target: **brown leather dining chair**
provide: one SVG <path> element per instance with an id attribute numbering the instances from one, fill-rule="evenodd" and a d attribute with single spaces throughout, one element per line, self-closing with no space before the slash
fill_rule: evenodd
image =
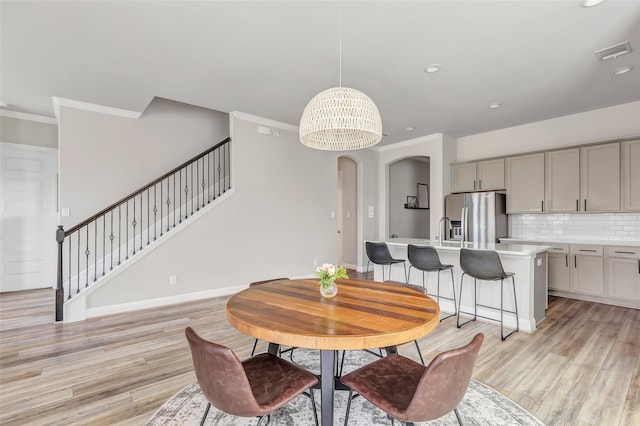
<path id="1" fill-rule="evenodd" d="M 342 377 L 341 381 L 351 389 L 347 406 L 347 410 L 344 424 L 347 425 L 351 403 L 354 391 L 394 418 L 407 424 L 438 419 L 453 410 L 460 425 L 462 421 L 457 408 L 467 389 L 472 373 L 474 364 L 484 338 L 483 333 L 478 333 L 468 345 L 440 353 L 426 367 L 412 360 L 399 355 L 388 356 L 356 370 Z"/>
<path id="2" fill-rule="evenodd" d="M 189 326 L 184 332 L 190 347 L 197 380 L 208 403 L 200 424 L 204 424 L 211 405 L 228 414 L 243 417 L 259 417 L 258 424 L 261 424 L 262 418 L 266 416 L 268 424 L 270 414 L 285 405 L 294 398 L 308 390 L 313 410 L 317 426 L 317 416 L 313 393 L 310 388 L 318 383 L 318 378 L 313 374 L 289 362 L 269 353 L 262 353 L 241 362 L 230 348 L 203 339 Z"/>

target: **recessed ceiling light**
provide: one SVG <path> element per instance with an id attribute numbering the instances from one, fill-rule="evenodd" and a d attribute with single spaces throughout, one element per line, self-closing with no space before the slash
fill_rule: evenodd
<path id="1" fill-rule="evenodd" d="M 585 7 L 591 7 L 596 6 L 604 2 L 606 0 L 581 0 L 580 2 L 580 6 Z"/>
<path id="2" fill-rule="evenodd" d="M 623 67 L 618 68 L 614 70 L 613 69 L 613 74 L 616 75 L 621 75 L 626 73 L 632 70 L 634 68 L 630 66 L 625 66 Z"/>
<path id="3" fill-rule="evenodd" d="M 405 128 L 407 129 L 405 130 L 409 131 L 413 131 L 414 129 L 415 128 L 410 126 Z"/>
<path id="4" fill-rule="evenodd" d="M 499 103 L 492 103 L 488 105 L 488 108 L 491 109 L 495 109 L 500 107 L 502 105 Z"/>
<path id="5" fill-rule="evenodd" d="M 434 73 L 440 71 L 441 67 L 441 65 L 439 64 L 431 64 L 424 69 L 425 72 L 430 73 Z"/>

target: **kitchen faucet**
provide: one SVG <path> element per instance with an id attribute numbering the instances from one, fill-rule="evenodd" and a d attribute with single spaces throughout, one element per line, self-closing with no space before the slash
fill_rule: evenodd
<path id="1" fill-rule="evenodd" d="M 449 224 L 449 230 L 451 230 L 451 221 L 447 216 L 443 216 L 440 220 L 439 223 L 438 242 L 439 245 L 442 245 L 443 241 L 442 235 L 443 223 L 444 221 L 446 224 L 447 220 Z"/>

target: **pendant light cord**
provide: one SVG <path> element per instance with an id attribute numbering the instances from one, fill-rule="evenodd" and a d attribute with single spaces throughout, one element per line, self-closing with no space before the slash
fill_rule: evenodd
<path id="1" fill-rule="evenodd" d="M 342 87 L 342 4 L 343 3 L 339 2 L 339 87 Z"/>

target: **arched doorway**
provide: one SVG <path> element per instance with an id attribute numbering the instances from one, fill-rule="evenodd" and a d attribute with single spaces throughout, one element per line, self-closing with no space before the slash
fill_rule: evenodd
<path id="1" fill-rule="evenodd" d="M 338 234 L 337 243 L 337 263 L 349 268 L 357 269 L 358 263 L 358 209 L 358 194 L 357 163 L 349 157 L 342 156 L 338 158 L 338 174 L 337 229 Z"/>

